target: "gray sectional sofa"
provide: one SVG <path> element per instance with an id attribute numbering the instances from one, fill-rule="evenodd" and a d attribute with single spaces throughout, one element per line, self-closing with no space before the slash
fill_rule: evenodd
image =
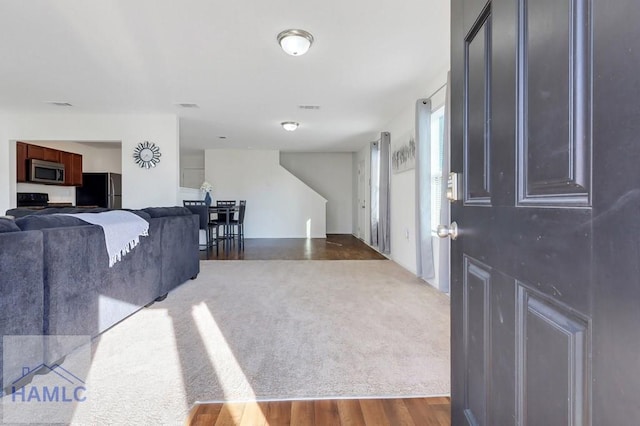
<path id="1" fill-rule="evenodd" d="M 183 207 L 145 209 L 133 212 L 149 222 L 149 236 L 140 238 L 140 244 L 110 268 L 102 227 L 88 224 L 74 217 L 51 214 L 79 212 L 73 209 L 48 209 L 37 211 L 18 209 L 7 211 L 8 215 L 17 216 L 16 221 L 0 219 L 0 335 L 87 335 L 94 337 L 143 307 L 163 298 L 173 289 L 199 274 L 199 218 Z M 42 354 L 35 350 L 21 361 L 37 366 L 39 362 L 54 362 L 76 348 L 60 346 L 55 348 L 44 348 Z M 22 373 L 18 365 L 9 373 L 10 377 L 2 377 L 2 342 L 0 339 L 0 378 L 5 389 Z"/>

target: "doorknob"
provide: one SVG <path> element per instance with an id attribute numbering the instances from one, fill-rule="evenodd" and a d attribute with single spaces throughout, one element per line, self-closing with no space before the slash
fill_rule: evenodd
<path id="1" fill-rule="evenodd" d="M 456 222 L 454 222 L 456 221 L 452 222 L 450 226 L 442 225 L 438 225 L 436 233 L 437 233 L 438 237 L 443 238 L 451 237 L 452 240 L 456 240 L 458 236 L 458 226 Z"/>

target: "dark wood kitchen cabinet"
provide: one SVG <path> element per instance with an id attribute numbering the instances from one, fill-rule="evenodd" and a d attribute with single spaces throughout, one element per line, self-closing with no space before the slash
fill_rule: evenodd
<path id="1" fill-rule="evenodd" d="M 27 182 L 27 144 L 20 142 L 16 142 L 16 154 L 17 162 L 16 166 L 17 174 L 17 182 Z"/>
<path id="2" fill-rule="evenodd" d="M 71 185 L 76 186 L 83 186 L 83 164 L 82 155 L 77 154 L 73 153 L 72 156 L 72 166 L 70 175 L 71 177 Z"/>
<path id="3" fill-rule="evenodd" d="M 69 186 L 82 186 L 82 156 L 78 154 L 61 151 L 59 153 L 60 163 L 64 164 L 65 168 L 65 180 L 64 185 Z"/>
<path id="4" fill-rule="evenodd" d="M 38 146 L 29 144 L 27 146 L 27 159 L 30 159 L 45 160 L 45 149 L 46 148 Z"/>
<path id="5" fill-rule="evenodd" d="M 16 146 L 17 172 L 17 182 L 28 182 L 28 160 L 33 159 L 61 163 L 65 165 L 65 178 L 63 186 L 82 186 L 82 172 L 83 162 L 82 155 L 34 145 L 21 142 L 17 142 Z"/>
<path id="6" fill-rule="evenodd" d="M 60 162 L 60 153 L 61 151 L 49 148 L 44 148 L 44 161 L 46 161 L 58 163 Z"/>
<path id="7" fill-rule="evenodd" d="M 55 149 L 44 147 L 29 144 L 25 144 L 27 145 L 27 158 L 53 162 L 57 163 L 61 162 L 60 157 L 60 151 Z"/>

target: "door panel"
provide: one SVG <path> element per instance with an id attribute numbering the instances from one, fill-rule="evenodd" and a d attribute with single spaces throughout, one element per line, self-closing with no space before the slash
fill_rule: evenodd
<path id="1" fill-rule="evenodd" d="M 550 424 L 583 425 L 588 418 L 588 383 L 586 379 L 589 369 L 587 351 L 589 347 L 588 336 L 588 320 L 566 308 L 552 303 L 532 293 L 520 284 L 519 289 L 518 320 L 518 354 L 517 358 L 518 370 L 518 409 L 519 425 L 545 425 Z"/>
<path id="2" fill-rule="evenodd" d="M 549 0 L 537 1 L 523 0 L 520 7 L 519 24 L 519 36 L 521 40 L 519 62 L 520 115 L 519 120 L 522 128 L 519 133 L 520 193 L 520 202 L 524 204 L 588 206 L 590 182 L 590 122 L 588 113 L 590 98 L 590 41 L 589 5 L 587 0 Z"/>
<path id="3" fill-rule="evenodd" d="M 465 203 L 470 204 L 487 204 L 491 202 L 490 195 L 490 87 L 491 69 L 490 65 L 491 55 L 491 22 L 490 9 L 487 8 L 482 14 L 466 41 L 465 70 L 466 96 L 465 115 L 466 119 L 465 146 L 465 172 L 466 180 Z"/>
<path id="4" fill-rule="evenodd" d="M 488 386 L 487 380 L 489 373 L 489 325 L 490 319 L 489 300 L 491 277 L 490 269 L 480 263 L 469 258 L 465 258 L 464 302 L 465 308 L 463 337 L 465 344 L 466 376 L 465 415 L 469 425 L 487 425 L 486 414 L 487 410 Z M 476 366 L 483 366 L 477 369 Z"/>
<path id="5" fill-rule="evenodd" d="M 358 162 L 357 174 L 358 172 L 357 189 L 357 235 L 361 240 L 365 240 L 365 226 L 366 218 L 365 220 L 366 206 L 366 179 L 365 160 Z"/>

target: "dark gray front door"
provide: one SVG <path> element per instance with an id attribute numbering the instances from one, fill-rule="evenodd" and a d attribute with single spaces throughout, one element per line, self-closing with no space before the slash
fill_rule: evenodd
<path id="1" fill-rule="evenodd" d="M 463 200 L 452 203 L 452 219 L 459 225 L 460 235 L 452 244 L 452 416 L 454 425 L 640 425 L 640 151 L 640 4 L 637 0 L 607 1 L 591 0 L 452 0 L 452 171 L 463 173 Z"/>

